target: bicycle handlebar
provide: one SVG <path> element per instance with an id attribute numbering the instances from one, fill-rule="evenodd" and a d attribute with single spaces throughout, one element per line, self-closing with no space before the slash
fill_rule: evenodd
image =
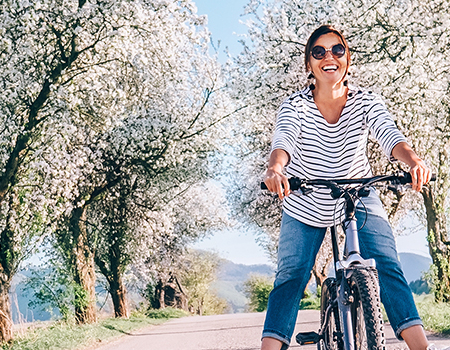
<path id="1" fill-rule="evenodd" d="M 412 178 L 410 173 L 402 172 L 398 172 L 400 173 L 389 175 L 382 175 L 369 178 L 349 179 L 333 179 L 329 180 L 321 179 L 306 180 L 295 177 L 289 178 L 290 190 L 297 190 L 301 188 L 308 185 L 317 186 L 324 186 L 330 188 L 335 187 L 338 185 L 361 184 L 362 185 L 369 186 L 377 182 L 390 182 L 396 185 L 403 185 L 408 184 L 412 182 Z M 261 189 L 267 190 L 267 187 L 265 183 L 261 181 Z M 431 177 L 430 181 L 436 181 L 436 174 L 433 173 Z"/>

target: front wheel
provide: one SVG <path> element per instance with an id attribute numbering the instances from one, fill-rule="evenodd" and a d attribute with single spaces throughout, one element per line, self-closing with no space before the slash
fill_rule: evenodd
<path id="1" fill-rule="evenodd" d="M 321 294 L 321 309 L 320 311 L 322 328 L 324 328 L 323 332 L 324 338 L 318 342 L 318 350 L 343 350 L 342 334 L 341 336 L 338 306 L 336 302 L 336 280 L 333 278 L 327 278 L 322 285 Z M 330 307 L 331 311 L 329 317 L 328 322 L 324 325 L 327 308 Z"/>
<path id="2" fill-rule="evenodd" d="M 352 319 L 355 347 L 356 350 L 363 350 L 368 349 L 372 350 L 385 348 L 385 343 L 383 321 L 381 309 L 381 304 L 379 294 L 379 288 L 377 274 L 375 269 L 355 269 L 352 274 L 349 280 L 354 300 L 352 304 Z"/>

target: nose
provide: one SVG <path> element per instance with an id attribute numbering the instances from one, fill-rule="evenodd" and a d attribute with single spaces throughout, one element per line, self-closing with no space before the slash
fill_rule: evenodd
<path id="1" fill-rule="evenodd" d="M 332 57 L 333 59 L 333 55 L 331 51 L 332 50 L 326 50 L 325 54 L 324 59 L 328 57 Z"/>

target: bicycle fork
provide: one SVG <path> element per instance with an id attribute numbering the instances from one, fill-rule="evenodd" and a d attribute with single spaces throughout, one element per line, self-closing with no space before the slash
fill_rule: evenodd
<path id="1" fill-rule="evenodd" d="M 373 267 L 375 268 L 376 264 L 374 259 L 364 259 L 360 256 L 360 252 L 357 229 L 356 219 L 354 218 L 346 222 L 344 226 L 346 234 L 346 250 L 344 259 L 336 262 L 336 276 L 340 275 L 342 280 L 338 281 L 337 295 L 337 299 L 339 311 L 342 320 L 341 324 L 342 328 L 344 345 L 345 350 L 355 350 L 352 312 L 351 308 L 354 301 L 351 288 L 348 282 L 355 268 L 359 266 L 362 268 Z"/>

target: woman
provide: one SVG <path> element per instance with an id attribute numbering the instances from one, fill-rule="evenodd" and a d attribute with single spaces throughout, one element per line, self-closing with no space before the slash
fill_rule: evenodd
<path id="1" fill-rule="evenodd" d="M 308 279 L 327 227 L 332 226 L 334 202 L 326 191 L 300 196 L 290 194 L 288 177 L 295 176 L 302 178 L 358 178 L 372 176 L 371 169 L 365 152 L 369 132 L 375 137 L 391 160 L 400 160 L 409 166 L 413 181 L 412 186 L 417 192 L 430 180 L 431 171 L 409 146 L 404 137 L 398 130 L 384 104 L 376 94 L 349 86 L 346 81 L 350 60 L 348 44 L 342 34 L 331 26 L 325 25 L 314 30 L 305 47 L 305 68 L 315 80 L 315 84 L 290 96 L 280 107 L 267 171 L 264 180 L 269 190 L 277 193 L 284 201 L 278 253 L 278 268 L 273 290 L 270 294 L 261 350 L 287 349 L 295 326 L 299 302 L 307 285 Z M 367 212 L 367 220 L 359 235 L 362 258 L 375 258 L 379 272 L 381 298 L 397 338 L 405 340 L 410 350 L 424 350 L 430 348 L 410 290 L 398 260 L 393 234 L 377 194 L 373 190 L 369 197 L 363 199 Z M 357 217 L 365 215 L 365 211 L 358 207 Z"/>

